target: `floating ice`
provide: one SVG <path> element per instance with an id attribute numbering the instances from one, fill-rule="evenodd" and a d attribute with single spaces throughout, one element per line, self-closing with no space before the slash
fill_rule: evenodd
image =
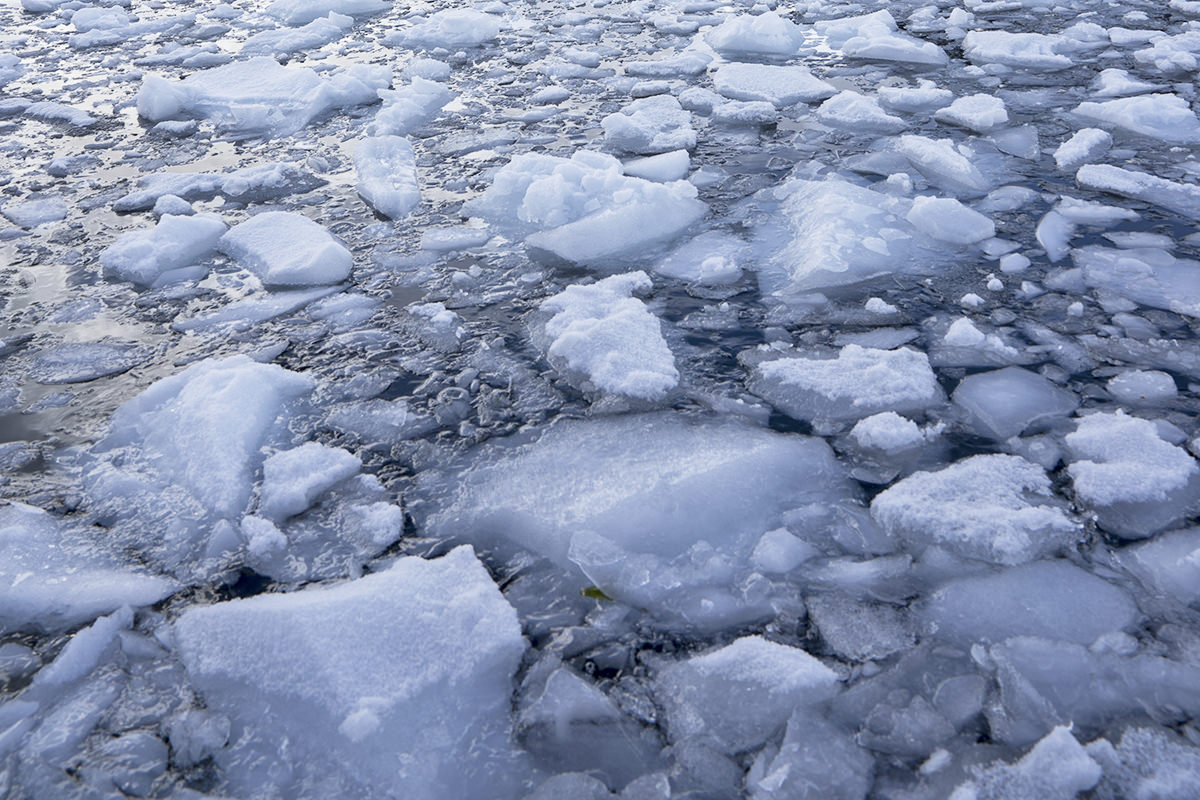
<path id="1" fill-rule="evenodd" d="M 743 265 L 749 265 L 747 244 L 741 238 L 715 231 L 709 231 L 693 238 L 676 248 L 653 267 L 653 271 L 658 274 L 702 285 L 722 285 L 736 282 L 743 275 Z"/>
<path id="2" fill-rule="evenodd" d="M 958 579 L 931 594 L 921 613 L 938 639 L 961 646 L 979 642 L 1000 642 L 1015 636 L 1035 636 L 1088 646 L 1102 635 L 1119 631 L 1138 617 L 1137 607 L 1124 591 L 1066 561 L 1048 560 L 1008 568 L 996 573 Z"/>
<path id="3" fill-rule="evenodd" d="M 1054 152 L 1054 158 L 1059 169 L 1065 171 L 1074 171 L 1084 164 L 1092 162 L 1103 156 L 1110 149 L 1112 142 L 1112 136 L 1105 131 L 1095 128 L 1085 128 L 1072 135 L 1070 139 L 1062 143 Z"/>
<path id="4" fill-rule="evenodd" d="M 696 132 L 691 126 L 691 114 L 684 110 L 677 99 L 669 95 L 657 95 L 636 100 L 616 113 L 605 116 L 601 122 L 606 144 L 615 151 L 642 154 L 663 153 L 680 149 L 688 150 L 696 146 Z"/>
<path id="5" fill-rule="evenodd" d="M 322 185 L 324 181 L 295 165 L 281 162 L 268 162 L 221 174 L 166 172 L 151 174 L 139 180 L 139 189 L 120 198 L 113 203 L 114 210 L 121 212 L 150 210 L 163 196 L 172 195 L 186 201 L 207 200 L 219 194 L 234 202 L 258 202 L 279 198 L 293 193 L 304 192 Z"/>
<path id="6" fill-rule="evenodd" d="M 0 507 L 0 628 L 5 632 L 40 630 L 49 632 L 69 629 L 125 606 L 139 607 L 156 603 L 174 591 L 177 586 L 169 579 L 128 569 L 87 539 L 82 531 L 70 528 L 41 509 L 19 503 L 8 503 Z"/>
<path id="7" fill-rule="evenodd" d="M 685 178 L 689 172 L 691 164 L 690 157 L 686 148 L 656 155 L 631 159 L 623 164 L 623 172 L 627 175 L 648 180 L 667 183 Z"/>
<path id="8" fill-rule="evenodd" d="M 267 458 L 263 464 L 263 481 L 259 503 L 259 513 L 269 518 L 281 520 L 305 511 L 322 492 L 356 474 L 361 467 L 361 461 L 350 453 L 313 442 L 309 442 L 297 448 L 277 453 Z"/>
<path id="9" fill-rule="evenodd" d="M 892 273 L 926 273 L 935 269 L 940 260 L 937 243 L 918 233 L 904 217 L 910 211 L 912 202 L 836 179 L 820 181 L 793 180 L 776 190 L 782 216 L 760 229 L 760 239 L 772 252 L 758 264 L 760 286 L 770 293 L 786 296 L 823 288 L 854 284 Z"/>
<path id="10" fill-rule="evenodd" d="M 1190 184 L 1171 181 L 1148 173 L 1129 170 L 1111 165 L 1088 164 L 1077 170 L 1076 179 L 1081 186 L 1144 201 L 1170 210 L 1192 219 L 1200 219 L 1200 187 Z"/>
<path id="11" fill-rule="evenodd" d="M 968 423 L 978 434 L 1002 441 L 1021 434 L 1028 429 L 1053 418 L 1069 416 L 1080 404 L 1073 393 L 1058 387 L 1042 376 L 1018 367 L 1007 367 L 999 370 L 967 376 L 959 384 L 952 396 L 954 403 L 965 411 Z"/>
<path id="12" fill-rule="evenodd" d="M 542 302 L 541 311 L 550 315 L 536 332 L 536 337 L 545 341 L 544 349 L 551 363 L 561 364 L 566 372 L 581 373 L 590 384 L 601 391 L 649 401 L 661 400 L 680 381 L 673 354 L 662 335 L 660 322 L 633 293 L 651 290 L 652 283 L 644 271 L 609 277 L 589 286 L 573 286 Z"/>
<path id="13" fill-rule="evenodd" d="M 266 13 L 290 26 L 302 26 L 322 17 L 326 17 L 331 14 L 357 16 L 377 13 L 388 9 L 392 5 L 382 0 L 274 0 L 266 9 Z"/>
<path id="14" fill-rule="evenodd" d="M 742 596 L 731 583 L 748 570 L 748 557 L 763 533 L 778 527 L 784 511 L 813 502 L 835 506 L 854 496 L 840 466 L 825 443 L 805 437 L 783 435 L 729 420 L 690 420 L 668 413 L 557 422 L 534 443 L 494 441 L 473 454 L 464 473 L 454 472 L 448 485 L 431 475 L 424 483 L 427 504 L 413 509 L 430 534 L 467 537 L 481 545 L 508 538 L 570 570 L 578 569 L 611 597 L 706 628 L 732 619 L 752 619 L 762 614 L 766 597 Z"/>
<path id="15" fill-rule="evenodd" d="M 1177 258 L 1165 250 L 1154 248 L 1141 248 L 1117 249 L 1094 246 L 1072 250 L 1072 258 L 1081 271 L 1082 279 L 1087 286 L 1107 291 L 1151 307 L 1165 309 L 1194 318 L 1200 317 L 1200 262 Z"/>
<path id="16" fill-rule="evenodd" d="M 1163 440 L 1152 422 L 1119 412 L 1090 414 L 1079 420 L 1076 430 L 1064 438 L 1072 461 L 1067 467 L 1077 496 L 1096 512 L 1101 526 L 1112 533 L 1127 538 L 1144 538 L 1173 524 L 1200 509 L 1200 467 L 1186 451 Z"/>
<path id="17" fill-rule="evenodd" d="M 289 406 L 314 388 L 311 379 L 275 366 L 256 363 L 245 356 L 202 361 L 175 375 L 159 380 L 113 413 L 109 434 L 93 448 L 94 460 L 84 478 L 91 505 L 108 520 L 129 523 L 138 548 L 151 552 L 167 569 L 187 572 L 206 557 L 209 539 L 220 540 L 222 534 L 213 521 L 238 517 L 247 508 L 264 445 L 284 439 Z"/>
<path id="18" fill-rule="evenodd" d="M 355 168 L 358 178 L 357 188 L 360 195 L 377 211 L 392 219 L 398 219 L 407 215 L 421 200 L 414 153 L 411 143 L 405 138 L 398 136 L 367 137 L 356 144 L 354 155 Z"/>
<path id="19" fill-rule="evenodd" d="M 1005 800 L 1036 796 L 1044 798 L 1071 798 L 1094 787 L 1100 779 L 1103 771 L 1100 765 L 1092 759 L 1072 734 L 1069 726 L 1057 726 L 1034 746 L 1026 755 L 1013 764 L 999 762 L 981 769 L 972 780 L 961 785 L 952 796 L 955 800 L 962 798 L 975 798 L 979 800 Z"/>
<path id="20" fill-rule="evenodd" d="M 149 360 L 150 354 L 147 350 L 131 343 L 109 342 L 66 342 L 40 352 L 31 366 L 30 377 L 39 383 L 52 384 L 79 383 L 122 373 Z"/>
<path id="21" fill-rule="evenodd" d="M 125 233 L 99 255 L 106 276 L 131 281 L 143 286 L 152 286 L 161 280 L 170 281 L 172 272 L 194 265 L 216 253 L 217 244 L 228 228 L 216 215 L 177 216 L 165 214 L 153 229 Z"/>
<path id="22" fill-rule="evenodd" d="M 530 153 L 516 157 L 498 171 L 486 193 L 463 204 L 463 214 L 481 216 L 502 229 L 523 237 L 528 246 L 568 261 L 585 264 L 602 264 L 623 256 L 641 255 L 654 246 L 671 240 L 706 214 L 708 206 L 696 199 L 697 189 L 687 182 L 655 183 L 622 175 L 620 162 L 608 155 L 580 150 L 569 159 Z"/>
<path id="23" fill-rule="evenodd" d="M 388 37 L 388 43 L 399 44 L 412 48 L 441 48 L 454 49 L 480 46 L 497 38 L 500 33 L 500 22 L 494 15 L 468 8 L 453 8 L 436 12 L 413 27 Z"/>
<path id="24" fill-rule="evenodd" d="M 724 56 L 732 58 L 747 56 L 785 58 L 796 54 L 804 44 L 805 37 L 802 29 L 791 21 L 783 18 L 772 10 L 756 16 L 731 16 L 720 25 L 705 34 L 705 39 L 712 48 Z"/>
<path id="25" fill-rule="evenodd" d="M 918 230 L 934 239 L 956 245 L 970 245 L 995 236 L 995 226 L 989 218 L 951 198 L 940 198 L 921 196 L 914 199 L 911 208 L 905 217 Z"/>
<path id="26" fill-rule="evenodd" d="M 882 109 L 876 99 L 857 92 L 845 90 L 823 102 L 815 114 L 820 121 L 831 126 L 855 132 L 896 133 L 907 128 L 909 124 L 901 118 L 887 113 Z"/>
<path id="27" fill-rule="evenodd" d="M 241 54 L 247 56 L 272 56 L 278 54 L 288 54 L 317 48 L 336 41 L 344 36 L 354 26 L 354 20 L 348 16 L 332 12 L 326 17 L 318 18 L 301 27 L 293 29 L 277 29 L 258 32 L 247 39 L 242 48 Z"/>
<path id="28" fill-rule="evenodd" d="M 175 639 L 193 686 L 201 692 L 208 708 L 230 716 L 242 732 L 236 743 L 215 754 L 234 793 L 247 796 L 261 792 L 264 778 L 251 764 L 278 764 L 270 782 L 301 780 L 305 761 L 340 776 L 358 792 L 400 791 L 412 798 L 492 797 L 503 791 L 509 721 L 511 682 L 526 646 L 515 614 L 469 548 L 462 547 L 439 559 L 401 558 L 384 571 L 336 586 L 194 607 L 182 614 L 174 626 Z M 277 745 L 282 732 L 293 746 L 282 752 Z M 493 759 L 478 756 L 481 745 L 496 751 Z"/>
<path id="29" fill-rule="evenodd" d="M 813 27 L 815 31 L 824 36 L 829 47 L 839 50 L 847 57 L 933 66 L 940 66 L 949 62 L 945 52 L 934 43 L 925 41 L 899 31 L 897 24 L 889 11 L 881 10 L 871 14 L 816 22 Z"/>
<path id="30" fill-rule="evenodd" d="M 714 738 L 723 752 L 734 754 L 760 745 L 783 724 L 797 707 L 809 706 L 830 698 L 837 691 L 838 675 L 802 649 L 769 641 L 759 636 L 742 637 L 725 647 L 664 667 L 655 681 L 655 695 L 666 711 L 668 733 L 673 742 L 700 735 Z"/>
<path id="31" fill-rule="evenodd" d="M 994 454 L 971 457 L 936 472 L 922 472 L 909 476 L 877 496 L 871 504 L 872 516 L 892 535 L 899 537 L 916 550 L 938 545 L 966 557 L 1004 564 L 1022 563 L 1053 553 L 1077 534 L 1079 527 L 1064 513 L 1064 504 L 1054 499 L 1049 479 L 1040 467 L 1016 456 Z"/>
<path id="32" fill-rule="evenodd" d="M 193 73 L 178 83 L 153 75 L 145 76 L 137 96 L 138 115 L 152 122 L 188 117 L 209 119 L 221 130 L 237 137 L 278 137 L 296 132 L 320 115 L 336 109 L 375 102 L 378 90 L 387 87 L 392 79 L 387 67 L 359 65 L 335 71 L 326 79 L 310 69 L 283 67 L 272 58 L 259 57 Z"/>
<path id="33" fill-rule="evenodd" d="M 64 219 L 68 213 L 68 208 L 62 200 L 57 198 L 48 198 L 19 202 L 7 202 L 0 206 L 0 214 L 14 224 L 24 228 L 30 228 Z"/>
<path id="34" fill-rule="evenodd" d="M 968 59 L 978 64 L 997 64 L 1036 71 L 1057 71 L 1072 66 L 1073 60 L 1063 51 L 1068 48 L 1063 37 L 1037 33 L 1014 33 L 997 30 L 976 30 L 968 33 L 963 41 L 963 50 Z"/>
<path id="35" fill-rule="evenodd" d="M 435 118 L 440 110 L 454 98 L 453 92 L 443 84 L 414 75 L 408 84 L 394 90 L 380 90 L 378 94 L 383 102 L 368 130 L 371 135 L 379 137 L 390 135 L 402 136 Z"/>
<path id="36" fill-rule="evenodd" d="M 978 133 L 985 133 L 1007 124 L 1009 119 L 1006 107 L 1002 100 L 991 95 L 975 94 L 958 98 L 949 105 L 937 111 L 934 115 L 937 120 L 944 123 L 963 127 Z"/>
<path id="37" fill-rule="evenodd" d="M 1175 94 L 1149 94 L 1100 102 L 1085 102 L 1073 109 L 1076 115 L 1092 120 L 1108 123 L 1123 130 L 1177 144 L 1194 144 L 1200 141 L 1200 121 L 1187 101 Z"/>
<path id="38" fill-rule="evenodd" d="M 937 140 L 915 135 L 903 135 L 896 141 L 896 148 L 920 174 L 935 184 L 955 193 L 971 197 L 985 194 L 990 187 L 988 181 L 966 155 L 949 140 Z"/>
<path id="39" fill-rule="evenodd" d="M 318 224 L 299 214 L 288 212 L 270 211 L 258 214 L 229 230 L 219 241 L 221 251 L 255 274 L 268 286 L 293 287 L 337 283 L 346 279 L 352 268 L 352 257 L 349 251 Z"/>
<path id="40" fill-rule="evenodd" d="M 768 101 L 780 109 L 800 102 L 809 103 L 827 99 L 835 94 L 836 90 L 829 84 L 817 78 L 804 66 L 781 66 L 740 63 L 731 63 L 720 66 L 713 74 L 714 89 L 720 94 L 731 99 L 747 101 Z"/>
<path id="41" fill-rule="evenodd" d="M 833 358 L 782 357 L 764 361 L 755 368 L 750 384 L 752 390 L 785 413 L 798 419 L 854 420 L 885 411 L 908 412 L 923 411 L 943 401 L 944 397 L 925 354 L 906 348 L 888 351 L 851 344 L 846 346 Z"/>

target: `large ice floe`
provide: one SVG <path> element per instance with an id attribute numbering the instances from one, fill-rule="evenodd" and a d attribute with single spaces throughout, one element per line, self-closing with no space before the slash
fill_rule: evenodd
<path id="1" fill-rule="evenodd" d="M 453 800 L 1200 800 L 1200 92 L 1200 0 L 675 1 L 617 0 L 275 0 L 130 3 L 126 0 L 24 0 L 0 5 L 0 797 L 16 800 Z"/>

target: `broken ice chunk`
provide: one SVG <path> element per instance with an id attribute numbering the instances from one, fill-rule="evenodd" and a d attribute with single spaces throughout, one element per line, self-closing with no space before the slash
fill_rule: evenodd
<path id="1" fill-rule="evenodd" d="M 1168 209 L 1191 219 L 1200 219 L 1200 188 L 1192 184 L 1171 181 L 1148 173 L 1129 170 L 1112 165 L 1086 164 L 1076 172 L 1076 181 L 1080 186 L 1140 200 Z"/>
<path id="2" fill-rule="evenodd" d="M 742 63 L 729 63 L 718 68 L 713 74 L 714 87 L 718 93 L 728 98 L 745 101 L 768 101 L 780 109 L 800 102 L 809 103 L 827 99 L 837 92 L 831 85 L 817 78 L 804 66 L 782 66 Z"/>
<path id="3" fill-rule="evenodd" d="M 271 519 L 280 520 L 300 513 L 310 507 L 318 495 L 357 473 L 361 467 L 361 460 L 343 449 L 329 447 L 316 442 L 307 442 L 299 447 L 277 453 L 267 458 L 263 464 L 263 484 L 260 492 L 259 513 Z"/>
<path id="4" fill-rule="evenodd" d="M 830 698 L 837 692 L 838 675 L 804 650 L 769 641 L 759 636 L 742 637 L 722 648 L 664 667 L 655 681 L 655 696 L 665 709 L 668 735 L 675 742 L 697 735 L 711 736 L 727 754 L 734 754 L 759 746 L 784 724 L 798 706 L 810 706 Z"/>
<path id="5" fill-rule="evenodd" d="M 358 177 L 357 188 L 360 195 L 378 212 L 392 219 L 398 219 L 407 215 L 421 200 L 414 153 L 411 143 L 401 136 L 389 136 L 366 137 L 358 143 L 354 152 L 354 165 Z"/>
<path id="6" fill-rule="evenodd" d="M 34 228 L 40 225 L 61 220 L 67 216 L 68 210 L 66 205 L 60 198 L 47 198 L 43 199 L 27 200 L 23 202 L 7 202 L 0 206 L 0 214 L 14 224 L 24 228 Z"/>
<path id="7" fill-rule="evenodd" d="M 608 595 L 670 618 L 681 618 L 701 627 L 761 616 L 767 598 L 744 594 L 735 584 L 750 573 L 749 556 L 765 531 L 780 527 L 784 511 L 813 502 L 832 507 L 851 501 L 855 494 L 832 453 L 824 441 L 775 433 L 732 420 L 690 419 L 668 412 L 555 423 L 534 443 L 495 441 L 472 452 L 463 471 L 454 468 L 442 476 L 431 472 L 419 479 L 425 501 L 411 507 L 430 535 L 467 537 L 485 547 L 507 538 L 581 576 L 577 569 Z"/>
<path id="8" fill-rule="evenodd" d="M 796 419 L 855 420 L 884 411 L 911 412 L 922 411 L 943 401 L 944 397 L 925 354 L 905 348 L 894 350 L 878 350 L 851 344 L 844 347 L 835 358 L 784 357 L 762 362 L 756 367 L 750 383 L 753 392 Z"/>
<path id="9" fill-rule="evenodd" d="M 941 122 L 966 128 L 978 133 L 985 133 L 1008 123 L 1007 110 L 1002 100 L 991 95 L 975 94 L 956 99 L 950 105 L 939 110 L 933 116 Z"/>
<path id="10" fill-rule="evenodd" d="M 332 13 L 353 16 L 372 14 L 386 10 L 392 6 L 382 0 L 275 0 L 265 9 L 266 13 L 290 26 L 301 26 Z"/>
<path id="11" fill-rule="evenodd" d="M 875 98 L 853 91 L 845 90 L 823 102 L 816 111 L 817 118 L 822 122 L 833 127 L 855 132 L 876 133 L 897 133 L 908 127 L 908 123 L 902 118 L 886 113 Z"/>
<path id="12" fill-rule="evenodd" d="M 696 133 L 691 124 L 691 114 L 682 108 L 678 100 L 670 95 L 657 95 L 632 101 L 618 112 L 606 116 L 601 122 L 606 144 L 615 151 L 635 153 L 644 155 L 662 153 L 680 149 L 689 150 L 696 146 Z"/>
<path id="13" fill-rule="evenodd" d="M 1015 33 L 999 30 L 974 30 L 967 33 L 963 41 L 963 53 L 971 62 L 978 64 L 995 64 L 1036 71 L 1056 71 L 1072 66 L 1073 60 L 1064 52 L 1068 49 L 1062 36 L 1033 33 Z"/>
<path id="14" fill-rule="evenodd" d="M 1200 529 L 1191 528 L 1161 534 L 1146 542 L 1122 549 L 1117 554 L 1118 560 L 1155 593 L 1185 605 L 1191 605 L 1200 599 Z"/>
<path id="15" fill-rule="evenodd" d="M 1021 434 L 1028 428 L 1048 419 L 1069 416 L 1079 405 L 1078 398 L 1072 393 L 1056 386 L 1040 375 L 1018 367 L 1007 367 L 1002 369 L 968 376 L 961 381 L 952 396 L 954 403 L 966 412 L 968 422 L 977 433 L 1001 441 Z"/>
<path id="16" fill-rule="evenodd" d="M 742 239 L 719 231 L 709 231 L 689 240 L 671 252 L 653 267 L 654 273 L 702 285 L 721 285 L 733 283 L 740 279 L 743 273 L 742 265 L 746 261 L 748 246 Z"/>
<path id="17" fill-rule="evenodd" d="M 339 283 L 349 276 L 352 265 L 351 253 L 320 225 L 297 213 L 277 211 L 269 211 L 258 214 L 229 230 L 219 241 L 220 250 L 258 276 L 264 285 L 288 287 Z"/>
<path id="18" fill-rule="evenodd" d="M 661 323 L 633 293 L 651 290 L 652 284 L 646 273 L 639 271 L 610 277 L 588 286 L 574 285 L 541 303 L 541 311 L 551 315 L 538 330 L 535 338 L 545 339 L 544 350 L 552 363 L 562 364 L 567 372 L 580 373 L 600 391 L 650 401 L 660 400 L 680 382 L 673 355 L 661 332 Z"/>
<path id="19" fill-rule="evenodd" d="M 176 589 L 174 582 L 164 578 L 131 570 L 101 552 L 78 531 L 72 530 L 43 510 L 24 504 L 13 502 L 0 506 L 0 632 L 34 631 L 51 632 L 69 629 L 125 606 L 139 607 L 157 603 Z"/>
<path id="20" fill-rule="evenodd" d="M 1155 405 L 1173 400 L 1179 394 L 1174 378 L 1168 373 L 1155 370 L 1128 370 L 1110 379 L 1107 384 L 1108 391 L 1123 402 L 1135 405 Z"/>
<path id="21" fill-rule="evenodd" d="M 219 240 L 228 228 L 218 216 L 204 214 L 192 216 L 164 215 L 153 229 L 125 233 L 99 255 L 106 276 L 128 280 L 143 286 L 151 286 L 166 273 L 192 265 L 214 253 Z"/>
<path id="22" fill-rule="evenodd" d="M 271 57 L 259 57 L 193 73 L 181 81 L 172 82 L 155 75 L 146 75 L 137 96 L 137 108 L 140 116 L 153 122 L 188 117 L 210 119 L 220 129 L 238 137 L 264 136 L 269 137 L 285 136 L 300 130 L 316 117 L 333 109 L 376 102 L 377 90 L 385 88 L 391 81 L 390 69 L 382 66 L 357 65 L 333 72 L 330 78 L 321 78 L 313 69 L 283 67 Z"/>
<path id="23" fill-rule="evenodd" d="M 569 159 L 532 153 L 518 156 L 497 172 L 490 187 L 481 195 L 463 204 L 463 215 L 479 215 L 505 231 L 525 238 L 527 246 L 571 262 L 602 266 L 632 255 L 640 255 L 674 238 L 707 213 L 707 206 L 697 199 L 697 188 L 686 181 L 656 183 L 624 175 L 619 161 L 612 156 L 590 151 L 578 151 Z"/>
<path id="24" fill-rule="evenodd" d="M 997 573 L 958 579 L 933 593 L 920 612 L 938 639 L 963 647 L 979 642 L 1000 642 L 1015 636 L 1037 637 L 1089 645 L 1103 634 L 1122 630 L 1138 617 L 1137 607 L 1124 591 L 1066 561 L 1048 560 L 1007 568 Z"/>
<path id="25" fill-rule="evenodd" d="M 720 54 L 730 58 L 746 56 L 785 58 L 796 54 L 804 44 L 805 38 L 803 31 L 799 26 L 771 11 L 756 16 L 742 15 L 729 17 L 717 27 L 706 32 L 705 38 L 709 45 Z"/>
<path id="26" fill-rule="evenodd" d="M 236 766 L 246 761 L 278 764 L 277 775 L 287 776 L 307 759 L 342 776 L 347 783 L 374 792 L 402 791 L 406 797 L 428 800 L 449 796 L 472 798 L 495 796 L 502 784 L 503 762 L 512 759 L 508 737 L 511 682 L 526 646 L 515 614 L 469 548 L 461 547 L 438 559 L 402 558 L 382 572 L 334 586 L 191 607 L 174 623 L 175 640 L 193 686 L 202 693 L 207 707 L 230 716 L 242 732 L 235 743 L 215 754 L 233 793 L 247 797 L 259 793 L 260 774 Z M 293 746 L 282 752 L 277 743 L 282 732 Z M 479 747 L 496 754 L 481 758 Z"/>
<path id="27" fill-rule="evenodd" d="M 1052 553 L 1077 536 L 1081 528 L 1067 516 L 1063 504 L 1053 496 L 1050 481 L 1042 468 L 1017 456 L 993 454 L 970 457 L 935 472 L 917 472 L 876 496 L 871 505 L 871 514 L 892 536 L 897 536 L 916 549 L 937 545 L 963 556 L 1003 564 L 1020 564 Z"/>
<path id="28" fill-rule="evenodd" d="M 957 245 L 973 244 L 995 236 L 995 225 L 989 218 L 951 198 L 921 196 L 914 199 L 911 208 L 905 218 L 919 230 L 934 239 Z"/>
<path id="29" fill-rule="evenodd" d="M 1123 538 L 1144 538 L 1166 528 L 1200 509 L 1200 468 L 1186 451 L 1163 440 L 1153 422 L 1117 412 L 1091 414 L 1079 420 L 1076 430 L 1064 438 L 1072 461 L 1067 467 L 1077 496 L 1096 512 L 1100 526 Z"/>
<path id="30" fill-rule="evenodd" d="M 1174 94 L 1150 94 L 1099 102 L 1085 102 L 1073 109 L 1076 115 L 1092 120 L 1108 123 L 1116 127 L 1138 134 L 1174 144 L 1192 144 L 1200 142 L 1200 121 L 1186 100 Z"/>
<path id="31" fill-rule="evenodd" d="M 874 761 L 870 753 L 856 743 L 854 737 L 817 715 L 799 709 L 789 719 L 785 736 L 777 753 L 768 747 L 762 751 L 746 777 L 746 786 L 752 800 L 864 800 L 872 786 Z"/>
<path id="32" fill-rule="evenodd" d="M 500 21 L 496 16 L 469 8 L 451 8 L 436 12 L 413 27 L 390 36 L 385 41 L 390 44 L 401 44 L 407 47 L 428 49 L 443 48 L 454 50 L 481 46 L 496 39 L 500 33 Z"/>
<path id="33" fill-rule="evenodd" d="M 961 798 L 976 798 L 980 800 L 1006 800 L 1019 797 L 1070 798 L 1095 786 L 1102 776 L 1102 768 L 1088 754 L 1071 733 L 1069 726 L 1057 726 L 1034 746 L 1028 753 L 1015 763 L 996 762 L 978 771 L 973 779 L 959 786 L 951 797 L 957 800 Z"/>
<path id="34" fill-rule="evenodd" d="M 1080 166 L 1094 161 L 1103 156 L 1112 146 L 1112 138 L 1110 134 L 1098 128 L 1085 128 L 1078 131 L 1056 149 L 1053 156 L 1059 169 L 1065 171 L 1076 171 Z"/>
<path id="35" fill-rule="evenodd" d="M 378 137 L 391 136 L 403 136 L 434 119 L 442 108 L 453 99 L 454 93 L 443 84 L 414 75 L 408 84 L 394 90 L 380 89 L 377 96 L 384 102 L 367 129 L 369 135 Z"/>
<path id="36" fill-rule="evenodd" d="M 1090 246 L 1071 251 L 1072 258 L 1080 270 L 1085 284 L 1151 307 L 1164 309 L 1200 319 L 1200 281 L 1195 280 L 1200 268 L 1200 262 L 1176 257 L 1166 250 L 1153 247 L 1140 247 L 1121 249 Z"/>

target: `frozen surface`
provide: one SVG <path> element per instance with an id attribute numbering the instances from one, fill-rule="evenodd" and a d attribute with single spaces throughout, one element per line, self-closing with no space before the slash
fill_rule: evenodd
<path id="1" fill-rule="evenodd" d="M 386 69 L 370 67 L 350 68 L 325 79 L 309 68 L 280 66 L 273 58 L 258 57 L 197 72 L 181 81 L 172 82 L 155 75 L 145 77 L 137 96 L 137 108 L 140 116 L 152 123 L 192 116 L 209 119 L 217 126 L 235 136 L 283 136 L 301 129 L 316 117 L 336 109 L 375 102 L 377 89 L 385 88 L 391 80 Z"/>

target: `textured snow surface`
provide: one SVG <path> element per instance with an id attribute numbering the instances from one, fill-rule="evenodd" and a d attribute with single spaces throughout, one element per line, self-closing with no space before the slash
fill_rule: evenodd
<path id="1" fill-rule="evenodd" d="M 1200 0 L 871 0 L 837 1 L 394 0 L 21 0 L 0 6 L 0 795 L 7 799 L 352 800 L 1014 800 L 1200 798 L 1200 92 Z"/>

